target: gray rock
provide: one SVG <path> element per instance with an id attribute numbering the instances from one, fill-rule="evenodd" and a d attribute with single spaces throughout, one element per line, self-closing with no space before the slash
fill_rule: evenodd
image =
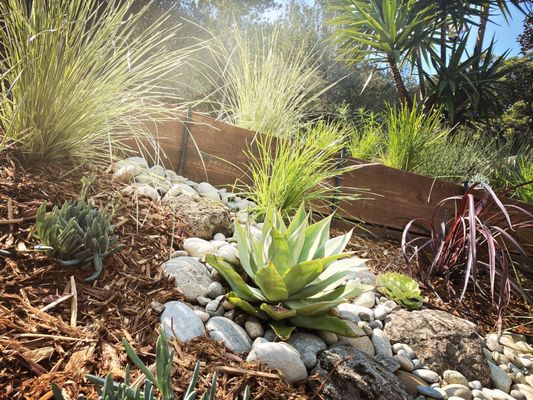
<path id="1" fill-rule="evenodd" d="M 237 310 L 234 309 L 227 311 L 223 313 L 223 316 L 231 320 L 234 320 L 236 311 Z"/>
<path id="2" fill-rule="evenodd" d="M 247 358 L 247 362 L 254 362 L 256 361 L 267 364 L 270 368 L 275 369 L 280 371 L 289 383 L 293 383 L 307 378 L 307 371 L 301 359 L 299 353 L 295 348 L 284 342 L 265 342 L 255 345 Z"/>
<path id="3" fill-rule="evenodd" d="M 182 194 L 171 197 L 167 194 L 163 200 L 164 203 L 169 205 L 180 218 L 188 225 L 188 229 L 191 234 L 202 239 L 210 239 L 217 233 L 222 233 L 226 236 L 231 236 L 233 232 L 233 226 L 231 222 L 229 208 L 220 202 L 200 197 L 194 197 Z"/>
<path id="4" fill-rule="evenodd" d="M 388 337 L 385 332 L 380 329 L 376 328 L 373 332 L 371 340 L 374 347 L 376 353 L 385 355 L 389 357 L 393 356 L 391 345 Z"/>
<path id="5" fill-rule="evenodd" d="M 152 201 L 156 202 L 160 200 L 160 196 L 158 191 L 153 187 L 149 185 L 145 184 L 133 183 L 135 184 L 130 185 L 130 187 L 136 195 L 149 197 Z"/>
<path id="6" fill-rule="evenodd" d="M 178 301 L 172 301 L 165 304 L 160 319 L 165 335 L 169 338 L 173 336 L 182 341 L 186 341 L 196 337 L 203 336 L 205 333 L 204 325 L 200 317 L 187 305 Z"/>
<path id="7" fill-rule="evenodd" d="M 338 342 L 338 338 L 336 334 L 328 331 L 326 331 L 320 330 L 322 331 L 318 331 L 318 336 L 329 346 L 330 346 L 337 343 Z"/>
<path id="8" fill-rule="evenodd" d="M 302 332 L 297 332 L 292 335 L 288 341 L 288 344 L 292 345 L 300 354 L 302 360 L 306 368 L 310 369 L 316 365 L 317 359 L 317 354 L 322 351 L 326 350 L 327 346 L 325 342 L 319 337 L 313 334 Z"/>
<path id="9" fill-rule="evenodd" d="M 223 233 L 218 233 L 214 235 L 213 240 L 221 241 L 225 241 L 226 239 L 226 238 Z"/>
<path id="10" fill-rule="evenodd" d="M 165 168 L 160 165 L 156 165 L 158 164 L 154 165 L 150 168 L 150 173 L 151 173 L 160 177 L 166 177 L 166 173 Z"/>
<path id="11" fill-rule="evenodd" d="M 415 358 L 411 359 L 411 360 L 416 370 L 417 369 L 418 369 L 422 367 L 422 364 L 420 360 L 416 358 Z"/>
<path id="12" fill-rule="evenodd" d="M 421 395 L 429 397 L 435 399 L 442 399 L 444 398 L 440 391 L 436 389 L 429 386 L 425 386 L 419 385 L 421 386 L 417 386 L 418 393 L 422 394 Z"/>
<path id="13" fill-rule="evenodd" d="M 247 317 L 244 327 L 246 331 L 251 338 L 253 340 L 264 335 L 264 329 L 262 325 L 258 319 L 254 317 Z"/>
<path id="14" fill-rule="evenodd" d="M 479 380 L 484 386 L 488 386 L 490 381 L 490 371 L 483 353 L 483 342 L 479 337 L 474 326 L 469 322 L 444 312 L 430 309 L 411 311 L 400 309 L 389 314 L 385 324 L 385 331 L 393 343 L 400 342 L 408 344 L 414 351 L 421 362 L 432 370 L 440 374 L 449 368 L 460 372 L 469 380 Z"/>
<path id="15" fill-rule="evenodd" d="M 208 289 L 212 281 L 211 277 L 204 265 L 194 258 L 190 257 L 178 257 L 170 260 L 160 265 L 167 275 L 174 278 L 176 286 L 184 295 L 188 301 L 194 301 L 200 296 L 207 297 Z"/>
<path id="16" fill-rule="evenodd" d="M 192 188 L 188 185 L 184 183 L 174 183 L 167 192 L 163 200 L 165 202 L 169 202 L 173 198 L 177 197 L 180 195 L 185 195 L 193 197 L 197 197 L 199 196 L 197 192 Z"/>
<path id="17" fill-rule="evenodd" d="M 468 387 L 465 386 L 460 384 L 451 384 L 447 385 L 442 388 L 449 398 L 453 396 L 459 397 L 466 400 L 472 400 L 473 396 Z"/>
<path id="18" fill-rule="evenodd" d="M 369 292 L 365 292 L 356 298 L 352 301 L 353 304 L 365 307 L 371 309 L 374 307 L 376 300 L 376 296 L 374 292 L 372 291 L 367 291 Z"/>
<path id="19" fill-rule="evenodd" d="M 225 290 L 220 282 L 215 281 L 210 284 L 208 288 L 208 297 L 212 299 L 225 294 Z"/>
<path id="20" fill-rule="evenodd" d="M 312 375 L 317 375 L 318 379 L 309 382 L 310 389 L 322 398 L 330 400 L 346 400 L 350 399 L 373 400 L 410 400 L 414 398 L 407 393 L 403 384 L 395 375 L 373 360 L 363 352 L 348 346 L 336 345 L 319 354 L 317 366 L 312 371 Z"/>
<path id="21" fill-rule="evenodd" d="M 414 370 L 414 366 L 411 360 L 407 357 L 401 354 L 396 354 L 395 356 L 394 354 L 394 359 L 400 364 L 400 368 L 405 371 L 410 372 Z"/>
<path id="22" fill-rule="evenodd" d="M 170 258 L 176 258 L 186 256 L 188 256 L 188 253 L 186 251 L 182 250 L 176 250 L 178 251 L 174 251 L 171 255 Z"/>
<path id="23" fill-rule="evenodd" d="M 339 340 L 339 344 L 347 345 L 362 351 L 369 355 L 371 357 L 375 355 L 375 350 L 373 345 L 371 341 L 363 330 L 351 321 L 346 321 L 346 324 L 351 328 L 355 335 L 355 337 L 350 337 L 338 336 Z"/>
<path id="24" fill-rule="evenodd" d="M 528 400 L 525 394 L 520 391 L 516 390 L 511 390 L 510 394 L 512 398 L 513 398 L 516 400 Z"/>
<path id="25" fill-rule="evenodd" d="M 206 198 L 217 201 L 220 201 L 220 196 L 217 189 L 210 184 L 206 182 L 200 182 L 196 188 L 196 190 L 200 196 Z"/>
<path id="26" fill-rule="evenodd" d="M 377 305 L 373 310 L 374 314 L 374 318 L 377 320 L 385 320 L 388 314 L 388 313 L 384 305 Z"/>
<path id="27" fill-rule="evenodd" d="M 204 307 L 212 300 L 208 297 L 200 296 L 196 298 L 197 302 L 200 306 L 204 306 Z"/>
<path id="28" fill-rule="evenodd" d="M 206 323 L 210 318 L 211 317 L 207 312 L 199 310 L 194 310 L 195 314 L 201 319 L 203 323 Z"/>
<path id="29" fill-rule="evenodd" d="M 274 331 L 270 328 L 266 330 L 264 335 L 264 339 L 270 342 L 272 342 L 276 340 L 277 338 L 277 336 Z"/>
<path id="30" fill-rule="evenodd" d="M 205 306 L 205 310 L 211 317 L 221 316 L 223 315 L 225 311 L 221 304 L 220 300 L 214 299 L 216 300 L 212 300 Z"/>
<path id="31" fill-rule="evenodd" d="M 383 329 L 383 325 L 384 326 L 381 320 L 375 320 L 368 323 L 368 326 L 372 329 L 377 329 L 375 328 L 382 329 Z"/>
<path id="32" fill-rule="evenodd" d="M 195 237 L 191 237 L 193 238 L 188 238 L 184 240 L 183 245 L 184 250 L 192 257 L 197 257 L 203 259 L 207 255 L 215 255 L 216 250 L 213 244 L 203 239 Z"/>
<path id="33" fill-rule="evenodd" d="M 480 390 L 477 389 L 473 389 L 472 392 L 474 399 L 487 400 L 493 400 L 492 397 L 490 397 L 485 394 Z"/>
<path id="34" fill-rule="evenodd" d="M 343 303 L 337 307 L 340 312 L 344 312 L 358 317 L 362 320 L 368 322 L 374 320 L 374 313 L 370 308 L 353 304 L 347 303 Z"/>
<path id="35" fill-rule="evenodd" d="M 238 265 L 240 264 L 238 256 L 238 249 L 230 244 L 226 244 L 226 245 L 219 248 L 216 253 L 217 256 L 220 257 L 227 262 L 234 265 Z"/>
<path id="36" fill-rule="evenodd" d="M 474 389 L 481 390 L 482 386 L 480 382 L 476 380 L 475 380 L 468 383 L 469 388 L 473 390 Z"/>
<path id="37" fill-rule="evenodd" d="M 217 316 L 212 318 L 207 322 L 206 327 L 209 335 L 213 340 L 222 341 L 229 350 L 237 354 L 248 352 L 251 350 L 252 345 L 252 341 L 244 329 L 231 320 L 224 317 Z"/>
<path id="38" fill-rule="evenodd" d="M 483 387 L 482 392 L 485 396 L 490 398 L 492 400 L 515 400 L 510 395 L 498 389 L 490 389 L 484 388 Z"/>
<path id="39" fill-rule="evenodd" d="M 168 179 L 172 184 L 177 183 L 184 183 L 188 180 L 182 176 L 177 174 L 175 171 L 167 169 L 165 172 L 165 174 Z"/>
<path id="40" fill-rule="evenodd" d="M 490 379 L 492 383 L 492 387 L 501 390 L 507 394 L 510 390 L 512 382 L 508 375 L 499 367 L 493 364 L 489 363 L 490 371 Z"/>
<path id="41" fill-rule="evenodd" d="M 412 371 L 413 374 L 419 377 L 425 381 L 431 384 L 432 383 L 437 383 L 441 381 L 440 377 L 436 372 L 426 369 L 416 369 Z"/>
<path id="42" fill-rule="evenodd" d="M 453 370 L 445 370 L 442 376 L 444 380 L 449 384 L 460 384 L 464 386 L 469 387 L 469 383 L 467 379 L 464 376 L 464 375 L 457 371 Z"/>
<path id="43" fill-rule="evenodd" d="M 395 358 L 386 356 L 378 353 L 374 356 L 374 360 L 380 364 L 388 370 L 392 372 L 394 372 L 400 368 L 400 364 L 398 362 Z"/>

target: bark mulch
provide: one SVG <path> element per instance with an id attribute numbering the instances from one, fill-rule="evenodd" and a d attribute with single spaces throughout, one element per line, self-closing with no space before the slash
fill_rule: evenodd
<path id="1" fill-rule="evenodd" d="M 119 379 L 124 376 L 125 364 L 130 363 L 120 341 L 125 337 L 147 365 L 153 364 L 161 307 L 166 301 L 183 299 L 170 280 L 162 276 L 159 265 L 170 257 L 171 252 L 181 247 L 182 241 L 187 235 L 186 226 L 168 208 L 155 204 L 147 198 L 134 198 L 123 192 L 124 185 L 111 181 L 111 174 L 98 170 L 72 171 L 59 165 L 36 168 L 21 166 L 11 154 L 3 152 L 0 158 L 0 399 L 52 399 L 51 382 L 56 382 L 71 399 L 82 393 L 96 399 L 93 386 L 82 379 L 86 373 L 104 377 L 110 371 Z M 106 259 L 103 273 L 96 282 L 87 283 L 82 280 L 92 273 L 76 267 L 59 267 L 58 262 L 32 250 L 39 241 L 31 234 L 37 209 L 42 202 L 58 206 L 68 199 L 78 198 L 81 188 L 80 177 L 92 173 L 96 177 L 87 197 L 99 206 L 113 205 L 115 229 L 125 247 L 122 251 Z M 174 385 L 178 394 L 185 390 L 198 359 L 202 365 L 198 388 L 200 394 L 209 388 L 214 370 L 218 373 L 217 399 L 233 399 L 249 384 L 253 399 L 307 399 L 303 387 L 290 387 L 278 374 L 258 365 L 245 363 L 238 357 L 226 352 L 223 345 L 201 337 L 186 344 L 171 342 L 176 351 Z M 138 369 L 132 367 L 132 379 L 139 377 Z"/>

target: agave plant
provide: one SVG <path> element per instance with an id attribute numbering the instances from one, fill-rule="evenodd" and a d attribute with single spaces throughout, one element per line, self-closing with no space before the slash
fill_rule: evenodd
<path id="1" fill-rule="evenodd" d="M 225 297 L 231 302 L 253 316 L 266 320 L 272 320 L 271 326 L 279 337 L 286 341 L 296 326 L 304 328 L 326 330 L 345 336 L 353 336 L 352 330 L 332 312 L 334 307 L 374 287 L 370 286 L 346 282 L 357 272 L 366 269 L 365 261 L 356 257 L 340 260 L 351 254 L 343 252 L 351 236 L 351 232 L 333 239 L 329 239 L 329 230 L 332 216 L 310 225 L 309 217 L 302 204 L 288 227 L 284 222 L 280 212 L 272 209 L 267 213 L 260 240 L 251 233 L 249 229 L 236 223 L 235 227 L 240 261 L 243 270 L 253 284 L 248 284 L 235 268 L 221 259 L 213 256 L 208 256 L 206 260 L 228 283 L 233 290 Z"/>
<path id="2" fill-rule="evenodd" d="M 51 212 L 46 213 L 46 203 L 42 203 L 37 212 L 35 230 L 36 235 L 42 243 L 37 249 L 46 251 L 48 255 L 58 258 L 61 265 L 66 266 L 80 265 L 85 268 L 93 264 L 95 272 L 84 281 L 93 281 L 101 274 L 103 267 L 103 258 L 120 250 L 122 246 L 116 245 L 119 237 L 113 234 L 113 227 L 111 223 L 111 217 L 107 211 L 98 209 L 83 199 L 79 201 L 66 201 L 60 209 L 56 205 Z"/>
<path id="3" fill-rule="evenodd" d="M 394 272 L 388 272 L 377 277 L 376 282 L 377 290 L 386 297 L 409 309 L 418 309 L 423 305 L 424 298 L 421 294 L 418 282 L 406 275 Z"/>
<path id="4" fill-rule="evenodd" d="M 123 339 L 123 345 L 129 357 L 145 376 L 144 383 L 135 387 L 131 384 L 129 364 L 126 367 L 124 383 L 114 382 L 111 372 L 105 379 L 92 375 L 86 375 L 87 379 L 94 384 L 99 400 L 172 400 L 176 399 L 172 384 L 172 374 L 173 354 L 170 350 L 168 342 L 161 329 L 157 342 L 156 349 L 155 368 L 156 372 L 155 376 L 137 355 L 127 340 Z M 198 397 L 196 387 L 200 374 L 200 363 L 198 360 L 187 389 L 183 396 L 183 400 L 194 400 Z M 210 389 L 202 395 L 201 400 L 215 400 L 215 393 L 217 377 L 214 372 Z M 55 400 L 66 400 L 57 384 L 52 382 L 52 389 Z M 250 400 L 249 387 L 246 387 L 243 393 L 243 400 Z M 77 400 L 86 400 L 85 396 L 79 395 Z M 155 387 L 159 393 L 157 397 Z"/>

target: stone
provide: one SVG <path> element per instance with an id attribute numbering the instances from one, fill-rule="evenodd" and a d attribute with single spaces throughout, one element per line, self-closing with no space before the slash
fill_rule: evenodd
<path id="1" fill-rule="evenodd" d="M 337 307 L 340 312 L 344 312 L 349 313 L 358 317 L 362 320 L 369 322 L 374 319 L 374 313 L 370 308 L 353 304 L 347 303 L 343 303 Z"/>
<path id="2" fill-rule="evenodd" d="M 359 328 L 363 329 L 363 330 L 367 336 L 371 337 L 373 329 L 370 327 L 368 323 L 363 321 L 359 321 L 357 324 Z"/>
<path id="3" fill-rule="evenodd" d="M 156 164 L 157 165 L 153 165 L 150 169 L 150 173 L 162 177 L 166 177 L 166 173 L 165 168 L 160 165 Z"/>
<path id="4" fill-rule="evenodd" d="M 377 328 L 372 330 L 373 331 L 371 340 L 375 350 L 376 354 L 382 354 L 392 358 L 393 355 L 391 345 L 388 337 L 385 332 Z"/>
<path id="5" fill-rule="evenodd" d="M 284 342 L 267 342 L 255 345 L 247 358 L 247 362 L 252 362 L 257 361 L 268 365 L 271 369 L 275 369 L 280 371 L 289 383 L 293 383 L 307 378 L 307 371 L 300 357 L 300 353 L 295 348 Z"/>
<path id="6" fill-rule="evenodd" d="M 264 335 L 264 330 L 262 325 L 258 319 L 254 317 L 247 317 L 244 327 L 246 331 L 252 340 L 253 340 Z"/>
<path id="7" fill-rule="evenodd" d="M 114 170 L 113 179 L 122 182 L 127 182 L 132 180 L 136 176 L 142 172 L 148 169 L 148 165 L 145 159 L 138 157 L 131 157 L 124 160 L 121 160 L 114 164 L 113 169 Z"/>
<path id="8" fill-rule="evenodd" d="M 468 387 L 465 386 L 460 384 L 451 384 L 447 385 L 442 388 L 449 398 L 453 396 L 456 396 L 466 400 L 472 400 L 473 396 Z"/>
<path id="9" fill-rule="evenodd" d="M 326 331 L 320 330 L 322 331 L 318 331 L 318 336 L 329 346 L 330 346 L 337 343 L 338 342 L 338 338 L 336 334 L 332 332 Z"/>
<path id="10" fill-rule="evenodd" d="M 460 372 L 453 370 L 445 370 L 442 376 L 444 380 L 449 384 L 460 384 L 469 387 L 469 383 L 467 379 Z"/>
<path id="11" fill-rule="evenodd" d="M 368 355 L 361 351 L 344 345 L 336 345 L 319 354 L 317 366 L 312 370 L 311 375 L 317 375 L 318 379 L 309 382 L 311 392 L 323 389 L 318 393 L 323 399 L 334 400 L 347 400 L 351 399 L 372 400 L 403 400 L 412 399 L 401 382 L 395 375 L 373 360 Z"/>
<path id="12" fill-rule="evenodd" d="M 233 233 L 233 226 L 231 222 L 229 208 L 220 202 L 200 197 L 194 197 L 181 194 L 171 197 L 167 194 L 162 201 L 169 205 L 180 218 L 188 225 L 188 229 L 191 234 L 199 238 L 210 240 L 216 233 L 222 233 L 226 236 L 231 236 Z"/>
<path id="13" fill-rule="evenodd" d="M 394 359 L 400 364 L 400 368 L 405 371 L 409 372 L 414 370 L 414 366 L 412 362 L 409 358 L 405 356 L 400 354 L 396 354 L 395 356 L 394 354 Z"/>
<path id="14" fill-rule="evenodd" d="M 205 307 L 211 300 L 209 297 L 199 296 L 196 299 L 198 304 Z"/>
<path id="15" fill-rule="evenodd" d="M 394 354 L 400 354 L 401 350 L 405 356 L 411 359 L 415 358 L 415 354 L 411 347 L 404 343 L 393 343 L 392 347 Z"/>
<path id="16" fill-rule="evenodd" d="M 188 238 L 184 240 L 183 245 L 184 250 L 192 257 L 197 257 L 201 259 L 205 258 L 206 255 L 215 255 L 216 250 L 212 243 L 211 243 L 206 240 L 195 237 L 191 237 L 193 238 Z"/>
<path id="17" fill-rule="evenodd" d="M 160 200 L 160 196 L 158 191 L 154 188 L 153 187 L 146 184 L 143 184 L 135 183 L 131 185 L 130 186 L 131 190 L 137 195 L 149 197 L 152 201 L 156 202 Z"/>
<path id="18" fill-rule="evenodd" d="M 276 340 L 277 338 L 277 336 L 274 331 L 270 328 L 266 330 L 264 335 L 264 339 L 270 342 L 272 342 Z"/>
<path id="19" fill-rule="evenodd" d="M 220 201 L 220 196 L 217 189 L 210 184 L 206 182 L 200 182 L 196 188 L 196 190 L 200 196 L 206 198 L 217 201 Z"/>
<path id="20" fill-rule="evenodd" d="M 492 400 L 514 400 L 510 395 L 498 389 L 490 389 L 484 388 L 483 387 L 482 392 L 485 396 L 490 398 Z"/>
<path id="21" fill-rule="evenodd" d="M 201 319 L 203 323 L 206 323 L 211 317 L 207 312 L 199 310 L 194 310 L 195 314 Z"/>
<path id="22" fill-rule="evenodd" d="M 490 370 L 490 378 L 492 385 L 492 387 L 503 391 L 504 392 L 509 393 L 512 382 L 508 375 L 499 367 L 493 364 L 489 364 Z"/>
<path id="23" fill-rule="evenodd" d="M 374 318 L 377 320 L 381 320 L 381 321 L 385 320 L 388 314 L 387 310 L 385 309 L 384 305 L 377 305 L 373 310 L 374 314 Z"/>
<path id="24" fill-rule="evenodd" d="M 222 341 L 227 348 L 232 352 L 237 354 L 249 352 L 252 347 L 252 341 L 244 329 L 231 320 L 224 317 L 217 316 L 212 318 L 207 322 L 206 327 L 208 334 L 213 340 Z"/>
<path id="25" fill-rule="evenodd" d="M 428 383 L 437 383 L 441 380 L 439 375 L 435 372 L 428 369 L 416 369 L 412 371 L 413 374 L 419 377 Z"/>
<path id="26" fill-rule="evenodd" d="M 491 351 L 503 352 L 503 346 L 498 342 L 498 338 L 496 334 L 491 334 L 486 337 L 485 342 L 487 348 Z"/>
<path id="27" fill-rule="evenodd" d="M 399 363 L 395 358 L 386 356 L 378 353 L 374 356 L 374 360 L 383 366 L 388 370 L 392 372 L 394 372 L 400 368 L 400 364 Z"/>
<path id="28" fill-rule="evenodd" d="M 415 358 L 411 360 L 416 370 L 417 369 L 418 369 L 422 367 L 422 364 L 420 360 L 416 358 Z"/>
<path id="29" fill-rule="evenodd" d="M 526 396 L 527 400 L 533 400 L 533 387 L 529 385 L 518 383 L 520 384 L 517 384 L 513 385 L 512 389 L 514 390 L 518 390 L 520 391 Z"/>
<path id="30" fill-rule="evenodd" d="M 218 233 L 214 235 L 213 240 L 221 241 L 225 241 L 226 239 L 226 238 L 223 233 Z"/>
<path id="31" fill-rule="evenodd" d="M 418 386 L 427 386 L 426 382 L 409 372 L 401 370 L 397 370 L 395 373 L 396 375 L 404 384 L 408 393 L 412 395 L 418 395 Z"/>
<path id="32" fill-rule="evenodd" d="M 317 362 L 317 354 L 322 351 L 326 350 L 327 346 L 325 342 L 321 338 L 316 335 L 309 333 L 301 332 L 297 332 L 292 334 L 287 343 L 293 346 L 300 354 L 302 360 L 306 368 L 309 369 L 313 368 Z"/>
<path id="33" fill-rule="evenodd" d="M 487 400 L 492 400 L 492 398 L 482 392 L 481 389 L 473 389 L 472 392 L 474 399 Z"/>
<path id="34" fill-rule="evenodd" d="M 193 257 L 181 257 L 177 258 L 174 258 L 162 264 L 161 267 L 167 275 L 174 278 L 176 286 L 182 294 L 183 293 L 187 300 L 193 302 L 199 297 L 207 297 L 208 289 L 212 281 L 211 276 L 205 266 Z"/>
<path id="35" fill-rule="evenodd" d="M 511 390 L 510 394 L 512 398 L 513 398 L 516 400 L 528 400 L 525 394 L 518 390 Z"/>
<path id="36" fill-rule="evenodd" d="M 371 357 L 375 355 L 374 347 L 371 341 L 365 333 L 360 327 L 354 323 L 350 321 L 344 321 L 351 329 L 354 333 L 355 337 L 338 336 L 339 340 L 339 344 L 347 345 L 360 350 L 364 352 Z"/>
<path id="37" fill-rule="evenodd" d="M 383 324 L 381 320 L 375 320 L 368 323 L 368 325 L 371 329 L 375 329 L 377 328 L 382 330 L 383 328 Z"/>
<path id="38" fill-rule="evenodd" d="M 178 251 L 174 251 L 171 255 L 170 258 L 176 258 L 186 256 L 188 256 L 188 253 L 186 251 L 182 250 L 176 250 Z"/>
<path id="39" fill-rule="evenodd" d="M 235 304 L 234 304 L 227 300 L 223 300 L 225 301 L 222 301 L 222 305 L 225 310 L 231 310 L 236 308 Z"/>
<path id="40" fill-rule="evenodd" d="M 225 290 L 220 282 L 213 281 L 210 285 L 209 284 L 207 296 L 212 299 L 225 294 Z"/>
<path id="41" fill-rule="evenodd" d="M 376 302 L 376 297 L 374 292 L 372 291 L 368 291 L 360 295 L 352 301 L 353 304 L 365 307 L 372 309 L 374 306 Z"/>
<path id="42" fill-rule="evenodd" d="M 239 265 L 238 250 L 238 249 L 228 244 L 226 245 L 221 247 L 216 251 L 216 255 L 220 257 L 227 262 L 234 265 Z"/>
<path id="43" fill-rule="evenodd" d="M 441 392 L 436 389 L 429 386 L 425 386 L 419 385 L 421 386 L 417 386 L 418 393 L 425 396 L 430 397 L 434 399 L 442 399 L 444 398 Z"/>
<path id="44" fill-rule="evenodd" d="M 162 327 L 167 338 L 175 337 L 181 341 L 186 341 L 196 337 L 203 336 L 205 332 L 204 324 L 199 316 L 187 305 L 178 301 L 172 301 L 166 303 L 160 318 Z"/>
<path id="45" fill-rule="evenodd" d="M 197 197 L 199 196 L 197 192 L 192 188 L 188 185 L 184 183 L 174 183 L 170 188 L 165 195 L 164 199 L 162 200 L 165 202 L 171 201 L 171 199 L 180 195 L 186 195 L 192 197 Z"/>
<path id="46" fill-rule="evenodd" d="M 455 370 L 461 373 L 469 380 L 479 380 L 484 386 L 488 386 L 490 382 L 490 371 L 483 352 L 483 341 L 479 337 L 475 327 L 469 322 L 442 311 L 425 309 L 412 311 L 400 309 L 392 312 L 386 320 L 384 330 L 388 335 L 392 343 L 400 342 L 408 344 L 412 348 L 423 365 L 440 374 L 448 369 Z"/>
<path id="47" fill-rule="evenodd" d="M 222 306 L 220 301 L 216 299 L 214 299 L 209 302 L 205 307 L 205 311 L 212 317 L 221 316 L 223 315 L 225 311 L 223 307 Z"/>

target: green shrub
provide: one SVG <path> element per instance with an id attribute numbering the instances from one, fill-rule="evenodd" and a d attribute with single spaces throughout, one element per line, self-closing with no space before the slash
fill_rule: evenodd
<path id="1" fill-rule="evenodd" d="M 172 367 L 174 354 L 170 350 L 168 342 L 161 329 L 156 345 L 155 376 L 137 355 L 127 340 L 123 339 L 123 345 L 129 357 L 145 376 L 145 380 L 141 385 L 134 387 L 130 385 L 130 369 L 127 364 L 124 383 L 113 382 L 113 377 L 110 372 L 105 379 L 92 375 L 87 375 L 86 378 L 95 385 L 100 400 L 173 400 L 177 398 L 172 385 Z M 196 386 L 199 380 L 200 366 L 200 360 L 196 364 L 189 386 L 181 399 L 186 400 L 195 400 L 197 396 Z M 217 377 L 214 372 L 210 390 L 202 395 L 201 400 L 216 400 L 215 393 Z M 66 400 L 56 383 L 52 383 L 53 396 L 55 400 Z M 247 386 L 243 393 L 243 400 L 250 400 L 249 389 Z M 77 400 L 85 400 L 85 396 L 80 395 Z M 157 397 L 154 388 L 159 392 Z"/>
<path id="2" fill-rule="evenodd" d="M 258 205 L 254 211 L 261 220 L 269 209 L 275 207 L 286 217 L 293 215 L 302 202 L 330 206 L 335 196 L 340 200 L 353 200 L 357 198 L 359 190 L 355 188 L 336 188 L 333 183 L 336 176 L 359 167 L 339 165 L 338 157 L 345 144 L 348 132 L 343 126 L 337 123 L 330 123 L 320 122 L 305 130 L 297 130 L 294 137 L 289 139 L 279 139 L 272 136 L 257 136 L 254 147 L 247 151 L 248 161 L 248 175 L 253 184 L 241 183 L 237 185 L 238 190 Z"/>
<path id="3" fill-rule="evenodd" d="M 82 199 L 81 201 L 66 201 L 60 209 L 56 205 L 51 212 L 46 213 L 46 203 L 42 204 L 38 209 L 36 218 L 35 233 L 42 243 L 38 249 L 45 250 L 50 256 L 58 258 L 61 265 L 67 266 L 80 265 L 84 268 L 93 265 L 95 272 L 84 281 L 93 281 L 101 274 L 103 267 L 103 258 L 120 250 L 120 246 L 116 245 L 119 237 L 113 234 L 113 228 L 110 214 L 104 210 L 100 210 Z"/>
<path id="4" fill-rule="evenodd" d="M 231 302 L 251 315 L 271 322 L 271 326 L 280 338 L 287 339 L 296 326 L 311 329 L 327 330 L 345 336 L 353 336 L 352 329 L 331 312 L 334 307 L 366 291 L 371 290 L 372 286 L 345 282 L 355 272 L 366 269 L 364 260 L 355 257 L 341 260 L 350 254 L 343 252 L 351 236 L 351 232 L 333 239 L 329 239 L 329 230 L 332 216 L 310 225 L 309 218 L 302 204 L 298 211 L 287 227 L 279 211 L 270 210 L 264 223 L 261 241 L 237 222 L 235 225 L 239 256 L 242 268 L 253 284 L 248 284 L 235 268 L 221 259 L 213 256 L 208 256 L 206 260 L 228 283 L 233 290 L 225 297 Z"/>
<path id="5" fill-rule="evenodd" d="M 234 27 L 227 36 L 214 39 L 211 47 L 217 63 L 217 77 L 222 83 L 219 90 L 219 118 L 228 123 L 265 134 L 281 135 L 297 130 L 313 111 L 314 105 L 320 95 L 332 86 L 323 87 L 319 74 L 318 58 L 303 45 L 294 44 L 289 50 L 283 48 L 283 39 L 276 26 L 270 34 L 265 31 L 246 32 Z"/>
<path id="6" fill-rule="evenodd" d="M 390 272 L 379 275 L 376 281 L 377 290 L 389 299 L 409 309 L 418 309 L 422 306 L 424 299 L 419 288 L 419 284 L 413 279 L 406 275 L 393 272 Z"/>
<path id="7" fill-rule="evenodd" d="M 386 130 L 386 134 L 384 150 L 381 156 L 381 162 L 387 166 L 408 171 L 417 171 L 423 163 L 425 153 L 434 146 L 444 141 L 448 135 L 449 131 L 441 124 L 441 112 L 434 110 L 428 113 L 423 113 L 415 103 L 411 110 L 403 103 L 400 107 L 394 107 L 388 106 L 387 110 L 384 115 Z"/>
<path id="8" fill-rule="evenodd" d="M 124 140 L 134 138 L 147 140 L 150 146 L 155 146 L 155 142 L 146 132 L 143 122 L 170 118 L 172 114 L 161 101 L 175 101 L 176 97 L 163 80 L 192 53 L 190 49 L 169 50 L 167 46 L 175 35 L 177 28 L 162 28 L 166 15 L 142 29 L 141 19 L 150 6 L 143 7 L 139 13 L 130 14 L 131 1 L 68 0 L 32 1 L 29 8 L 27 0 L 4 0 L 0 4 L 0 46 L 2 56 L 0 60 L 0 143 L 16 142 L 26 159 L 34 161 L 48 161 L 67 160 L 99 162 L 109 161 L 112 149 L 127 150 Z"/>
<path id="9" fill-rule="evenodd" d="M 348 145 L 349 151 L 352 157 L 363 160 L 374 161 L 378 159 L 383 150 L 383 139 L 384 141 L 383 125 L 377 121 L 377 114 L 371 113 L 367 115 L 363 115 L 357 128 L 354 127 L 354 133 Z"/>

